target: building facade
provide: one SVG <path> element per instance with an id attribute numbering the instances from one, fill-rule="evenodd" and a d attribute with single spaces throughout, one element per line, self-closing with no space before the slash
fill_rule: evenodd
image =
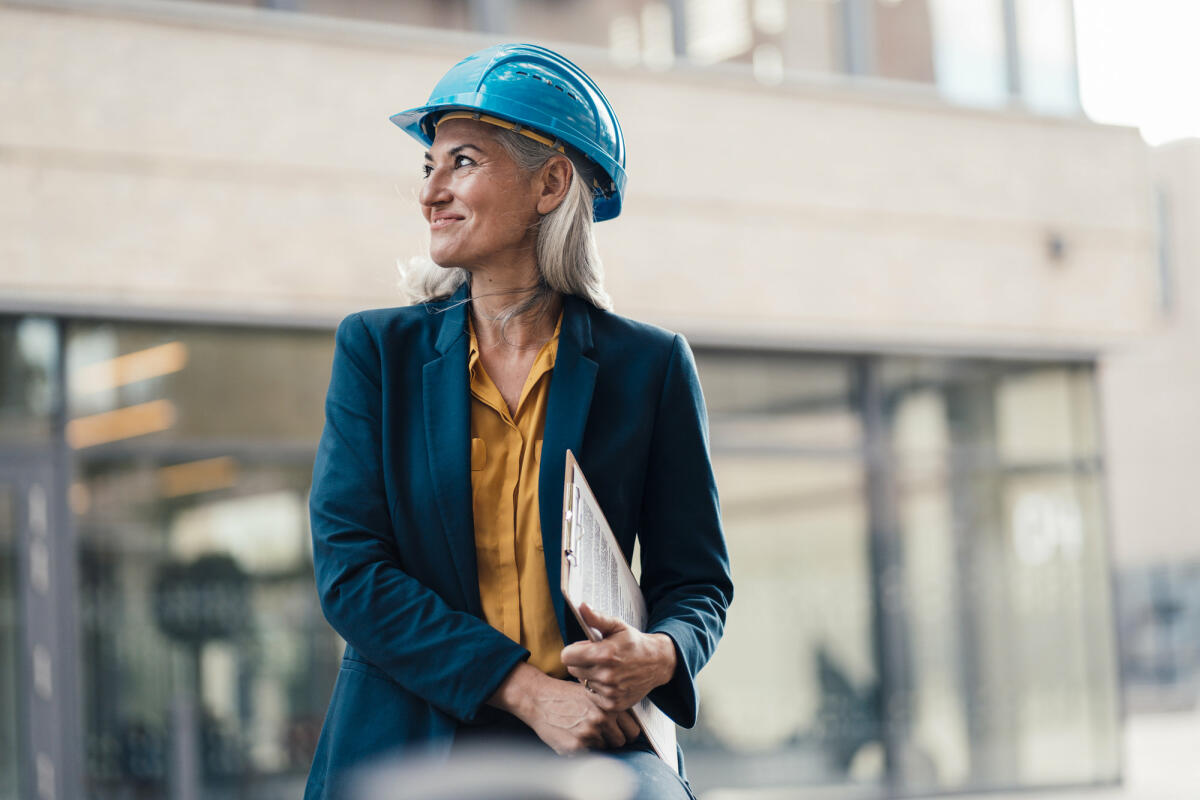
<path id="1" fill-rule="evenodd" d="M 711 417 L 713 451 L 738 592 L 722 647 L 701 677 L 702 723 L 681 735 L 695 786 L 753 797 L 802 786 L 838 797 L 891 797 L 955 791 L 1112 783 L 1120 778 L 1121 701 L 1112 573 L 1127 517 L 1157 498 L 1137 496 L 1111 454 L 1127 452 L 1144 411 L 1108 359 L 1140 353 L 1169 317 L 1156 168 L 1136 131 L 1090 124 L 1078 111 L 1069 3 L 1010 0 L 863 2 L 308 2 L 259 6 L 167 0 L 0 2 L 0 89 L 8 112 L 0 128 L 0 699 L 0 797 L 293 797 L 306 773 L 342 648 L 321 616 L 312 583 L 306 499 L 337 319 L 356 309 L 400 304 L 397 270 L 423 250 L 418 150 L 386 117 L 419 102 L 453 61 L 496 40 L 531 39 L 557 46 L 594 76 L 620 115 L 628 139 L 630 183 L 623 216 L 597 229 L 617 312 L 685 332 L 695 349 Z"/>

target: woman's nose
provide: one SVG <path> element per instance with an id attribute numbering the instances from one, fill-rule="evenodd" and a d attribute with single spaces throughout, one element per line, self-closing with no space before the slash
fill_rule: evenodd
<path id="1" fill-rule="evenodd" d="M 443 171 L 435 168 L 429 174 L 423 182 L 419 196 L 419 203 L 424 206 L 431 206 L 443 203 L 451 198 Z"/>

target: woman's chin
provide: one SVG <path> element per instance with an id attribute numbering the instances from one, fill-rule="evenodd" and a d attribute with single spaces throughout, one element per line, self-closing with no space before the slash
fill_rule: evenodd
<path id="1" fill-rule="evenodd" d="M 456 257 L 456 253 L 452 250 L 445 248 L 435 248 L 430 248 L 430 259 L 438 266 L 448 269 L 461 266 L 461 259 Z"/>
<path id="2" fill-rule="evenodd" d="M 436 265 L 445 269 L 457 268 L 472 271 L 481 261 L 486 262 L 486 258 L 473 253 L 466 253 L 456 250 L 430 248 L 430 258 Z"/>

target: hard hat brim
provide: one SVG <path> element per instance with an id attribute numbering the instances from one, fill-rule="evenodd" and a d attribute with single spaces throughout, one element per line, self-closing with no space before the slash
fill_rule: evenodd
<path id="1" fill-rule="evenodd" d="M 434 112 L 453 110 L 450 106 L 438 105 L 427 105 L 406 110 L 390 116 L 390 121 L 399 127 L 424 146 L 428 147 L 432 145 L 432 137 L 427 133 L 422 124 L 426 116 Z M 476 110 L 464 106 L 462 110 Z"/>

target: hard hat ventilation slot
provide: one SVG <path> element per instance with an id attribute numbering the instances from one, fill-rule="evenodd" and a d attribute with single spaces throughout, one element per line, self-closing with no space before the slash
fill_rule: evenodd
<path id="1" fill-rule="evenodd" d="M 567 89 L 562 85 L 551 82 L 549 79 L 538 76 L 522 70 L 515 70 L 516 75 L 524 76 L 545 83 L 550 86 L 565 94 L 577 102 L 582 102 L 578 96 Z"/>

